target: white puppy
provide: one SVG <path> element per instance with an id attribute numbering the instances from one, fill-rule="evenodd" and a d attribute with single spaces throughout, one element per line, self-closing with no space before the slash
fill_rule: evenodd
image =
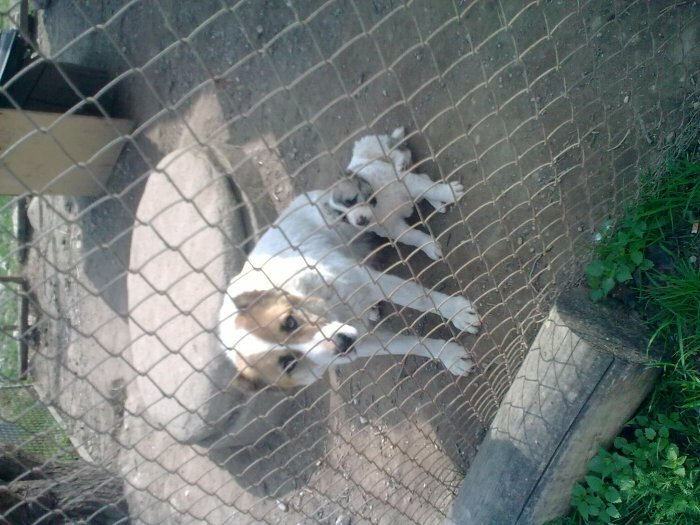
<path id="1" fill-rule="evenodd" d="M 415 203 L 424 198 L 439 212 L 444 212 L 447 205 L 452 204 L 462 197 L 464 190 L 460 182 L 435 183 L 426 175 L 410 171 L 411 153 L 403 144 L 405 135 L 404 128 L 397 128 L 389 135 L 370 135 L 357 140 L 354 146 L 351 160 L 347 168 L 351 175 L 358 179 L 358 185 L 362 193 L 367 193 L 363 185 L 371 188 L 371 202 L 366 198 L 362 200 L 352 199 L 345 200 L 331 199 L 330 204 L 336 211 L 344 213 L 349 223 L 360 229 L 422 249 L 431 258 L 438 261 L 442 256 L 440 246 L 430 235 L 409 226 L 405 221 L 413 214 Z"/>
<path id="2" fill-rule="evenodd" d="M 310 192 L 297 197 L 266 232 L 252 251 L 242 271 L 230 281 L 221 307 L 219 333 L 225 354 L 236 364 L 238 374 L 233 385 L 248 390 L 256 390 L 267 385 L 289 388 L 313 383 L 330 367 L 381 354 L 414 354 L 439 360 L 454 374 L 465 375 L 473 365 L 460 344 L 442 340 L 395 334 L 385 330 L 372 330 L 376 316 L 376 304 L 383 300 L 422 311 L 432 311 L 451 321 L 458 330 L 476 334 L 480 325 L 479 317 L 470 301 L 461 296 L 450 296 L 426 289 L 417 283 L 377 271 L 364 264 L 368 250 L 361 242 L 350 242 L 358 236 L 355 226 L 327 212 L 332 190 Z"/>

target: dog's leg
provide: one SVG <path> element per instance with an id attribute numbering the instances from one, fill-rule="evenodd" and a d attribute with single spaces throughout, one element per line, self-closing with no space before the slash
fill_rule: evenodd
<path id="1" fill-rule="evenodd" d="M 438 360 L 452 373 L 456 375 L 466 375 L 474 365 L 472 361 L 462 346 L 454 342 L 428 338 L 420 339 L 414 336 L 398 335 L 385 330 L 379 330 L 365 335 L 354 345 L 356 356 L 362 358 L 370 358 L 377 355 L 403 355 L 410 354 Z"/>
<path id="2" fill-rule="evenodd" d="M 459 182 L 454 181 L 449 183 L 436 183 L 430 179 L 427 175 L 412 172 L 408 172 L 401 175 L 403 181 L 412 198 L 416 201 L 423 199 L 427 200 L 438 212 L 442 213 L 446 211 L 446 206 L 457 202 L 464 194 L 464 186 Z"/>
<path id="3" fill-rule="evenodd" d="M 375 284 L 382 295 L 378 300 L 384 299 L 399 305 L 425 312 L 435 312 L 451 322 L 458 330 L 476 334 L 481 324 L 477 311 L 469 300 L 461 296 L 451 296 L 435 291 L 428 290 L 419 284 L 387 273 L 382 273 L 372 269 L 366 268 Z"/>
<path id="4" fill-rule="evenodd" d="M 394 149 L 390 154 L 391 159 L 395 169 L 400 173 L 408 169 L 412 162 L 412 158 L 411 153 L 408 149 Z"/>
<path id="5" fill-rule="evenodd" d="M 429 257 L 434 260 L 438 260 L 442 258 L 442 252 L 439 244 L 435 241 L 431 235 L 410 226 L 401 218 L 396 217 L 382 224 L 389 238 L 419 248 Z"/>

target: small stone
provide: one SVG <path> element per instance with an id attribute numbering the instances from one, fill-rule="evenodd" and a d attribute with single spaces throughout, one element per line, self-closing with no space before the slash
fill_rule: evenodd
<path id="1" fill-rule="evenodd" d="M 521 246 L 523 243 L 524 242 L 523 237 L 519 236 L 516 240 L 518 246 Z"/>
<path id="2" fill-rule="evenodd" d="M 697 261 L 697 257 L 693 255 L 694 256 L 690 256 L 689 259 L 688 259 L 691 264 L 695 264 Z"/>
<path id="3" fill-rule="evenodd" d="M 387 90 L 382 90 L 382 94 L 384 97 L 388 97 L 388 93 Z"/>
<path id="4" fill-rule="evenodd" d="M 350 517 L 345 515 L 340 515 L 336 518 L 335 525 L 350 525 L 351 523 Z"/>
<path id="5" fill-rule="evenodd" d="M 578 226 L 577 229 L 578 232 L 583 232 L 583 228 L 582 226 Z"/>
<path id="6" fill-rule="evenodd" d="M 262 35 L 263 31 L 264 31 L 262 26 L 261 25 L 257 25 L 256 28 L 256 32 L 258 36 Z"/>
<path id="7" fill-rule="evenodd" d="M 623 103 L 627 104 L 628 103 L 630 98 L 629 95 L 625 95 L 624 100 L 623 98 Z"/>
<path id="8" fill-rule="evenodd" d="M 366 424 L 368 423 L 368 419 L 366 417 L 362 416 L 360 416 L 359 420 L 361 424 L 365 425 Z"/>
<path id="9" fill-rule="evenodd" d="M 287 512 L 289 508 L 288 506 L 285 502 L 278 500 L 277 501 L 277 508 L 283 512 Z"/>

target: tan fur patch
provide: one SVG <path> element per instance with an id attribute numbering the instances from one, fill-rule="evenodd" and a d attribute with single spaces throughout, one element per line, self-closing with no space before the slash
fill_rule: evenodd
<path id="1" fill-rule="evenodd" d="M 308 384 L 309 369 L 304 353 L 284 347 L 290 345 L 307 343 L 313 340 L 327 322 L 320 314 L 324 309 L 324 302 L 317 299 L 296 297 L 279 290 L 246 292 L 233 299 L 239 310 L 234 321 L 236 327 L 272 344 L 281 346 L 263 353 L 248 355 L 243 352 L 234 353 L 234 363 L 237 369 L 237 376 L 231 381 L 231 386 L 243 391 L 255 392 L 268 385 L 283 389 L 288 389 Z M 285 370 L 285 364 L 294 361 L 293 367 Z M 294 321 L 292 327 L 288 324 L 290 316 Z"/>
<path id="2" fill-rule="evenodd" d="M 255 391 L 262 389 L 265 385 L 271 385 L 283 389 L 290 389 L 301 385 L 294 378 L 293 371 L 290 375 L 286 372 L 280 363 L 280 358 L 284 356 L 294 357 L 301 363 L 303 357 L 299 352 L 281 351 L 274 350 L 267 353 L 254 356 L 244 359 L 239 356 L 234 360 L 238 371 L 238 377 L 231 383 L 236 387 L 242 390 Z"/>
<path id="3" fill-rule="evenodd" d="M 274 291 L 257 292 L 257 296 L 247 298 L 249 302 L 244 310 L 239 312 L 235 319 L 236 327 L 244 330 L 268 342 L 279 344 L 297 344 L 311 341 L 318 332 L 321 324 L 325 324 L 325 320 L 309 311 L 309 307 L 313 305 L 313 299 L 304 299 L 281 292 L 282 291 Z M 291 330 L 287 324 L 290 317 L 295 321 L 297 327 Z"/>

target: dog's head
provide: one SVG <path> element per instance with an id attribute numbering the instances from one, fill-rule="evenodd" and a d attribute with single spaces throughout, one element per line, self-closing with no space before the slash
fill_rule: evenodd
<path id="1" fill-rule="evenodd" d="M 352 177 L 337 182 L 330 191 L 325 205 L 327 213 L 332 217 L 347 222 L 360 230 L 375 223 L 373 209 L 376 205 L 376 200 L 372 187 L 360 177 Z"/>
<path id="2" fill-rule="evenodd" d="M 229 335 L 221 338 L 227 347 L 227 353 L 236 366 L 238 373 L 232 385 L 244 391 L 256 391 L 269 385 L 284 389 L 288 389 L 311 384 L 318 379 L 329 366 L 352 361 L 353 346 L 359 334 L 354 327 L 325 318 L 325 303 L 317 299 L 299 297 L 277 290 L 245 292 L 231 299 L 237 311 L 227 319 L 223 320 L 219 331 Z"/>

